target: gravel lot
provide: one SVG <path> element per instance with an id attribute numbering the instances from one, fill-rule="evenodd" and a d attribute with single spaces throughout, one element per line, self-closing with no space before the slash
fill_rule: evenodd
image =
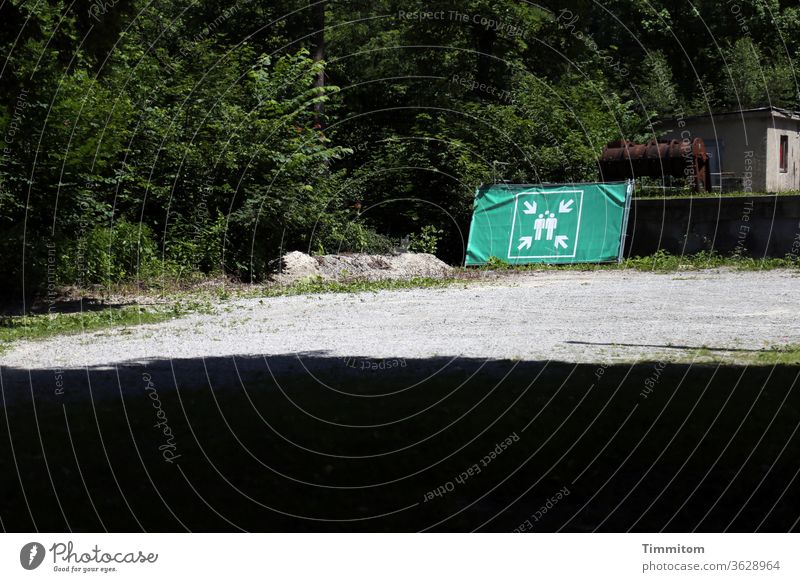
<path id="1" fill-rule="evenodd" d="M 722 270 L 659 275 L 632 271 L 544 272 L 451 288 L 237 300 L 218 304 L 215 314 L 199 314 L 168 322 L 18 344 L 0 357 L 1 365 L 18 368 L 71 368 L 168 359 L 240 355 L 274 355 L 312 352 L 332 357 L 393 358 L 420 358 L 442 356 L 581 362 L 632 362 L 644 359 L 696 361 L 738 358 L 729 350 L 753 350 L 800 342 L 800 275 L 787 271 L 737 272 Z"/>

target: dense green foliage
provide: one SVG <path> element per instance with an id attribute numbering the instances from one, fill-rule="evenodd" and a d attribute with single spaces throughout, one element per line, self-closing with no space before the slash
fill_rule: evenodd
<path id="1" fill-rule="evenodd" d="M 796 57 L 800 42 L 800 8 L 777 0 L 698 1 L 670 0 L 572 0 L 537 4 L 495 0 L 274 2 L 207 0 L 192 3 L 136 0 L 12 1 L 0 5 L 2 55 L 0 129 L 4 136 L 0 189 L 0 267 L 8 292 L 32 294 L 56 283 L 83 285 L 220 272 L 257 281 L 286 249 L 320 252 L 391 249 L 404 238 L 451 261 L 461 261 L 475 187 L 500 177 L 519 182 L 596 180 L 596 156 L 608 139 L 644 139 L 656 135 L 658 116 L 770 104 L 797 108 Z"/>

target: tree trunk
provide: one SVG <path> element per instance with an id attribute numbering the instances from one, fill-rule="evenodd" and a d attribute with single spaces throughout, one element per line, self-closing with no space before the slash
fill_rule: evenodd
<path id="1" fill-rule="evenodd" d="M 313 46 L 312 57 L 315 63 L 325 60 L 325 15 L 326 1 L 321 1 L 312 7 L 313 13 L 312 26 L 316 32 L 313 37 Z M 324 113 L 324 104 L 320 102 L 315 104 L 316 118 L 316 123 L 322 128 Z M 325 71 L 321 70 L 318 74 L 315 83 L 315 87 L 320 88 L 325 88 Z"/>

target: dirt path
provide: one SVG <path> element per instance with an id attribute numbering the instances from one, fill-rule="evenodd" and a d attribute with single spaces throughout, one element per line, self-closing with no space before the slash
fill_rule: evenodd
<path id="1" fill-rule="evenodd" d="M 618 271 L 533 273 L 491 283 L 475 283 L 448 288 L 238 300 L 218 305 L 214 314 L 199 314 L 168 322 L 18 344 L 0 357 L 0 365 L 21 368 L 65 368 L 109 365 L 158 359 L 290 354 L 312 352 L 333 357 L 383 359 L 461 356 L 465 357 L 582 362 L 635 362 L 643 359 L 695 361 L 742 358 L 729 350 L 761 350 L 766 347 L 800 343 L 800 275 L 792 271 L 734 272 L 725 270 L 664 274 Z"/>

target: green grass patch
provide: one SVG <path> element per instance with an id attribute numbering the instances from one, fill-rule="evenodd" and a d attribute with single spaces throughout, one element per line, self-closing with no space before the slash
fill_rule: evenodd
<path id="1" fill-rule="evenodd" d="M 73 313 L 55 313 L 0 317 L 0 353 L 16 341 L 43 339 L 56 336 L 79 334 L 109 328 L 121 328 L 165 321 L 195 313 L 208 313 L 212 311 L 210 302 L 197 300 L 198 294 L 190 292 L 184 294 L 172 304 L 158 307 L 131 306 Z M 415 278 L 403 280 L 366 281 L 362 280 L 340 281 L 327 281 L 315 278 L 288 286 L 277 286 L 227 289 L 221 288 L 212 292 L 209 298 L 207 292 L 205 298 L 223 301 L 234 298 L 273 297 L 330 293 L 356 293 L 403 289 L 444 287 L 463 281 L 455 278 L 438 279 L 430 278 Z"/>
<path id="2" fill-rule="evenodd" d="M 254 295 L 265 297 L 273 297 L 312 294 L 377 292 L 383 290 L 395 290 L 444 287 L 464 281 L 454 277 L 440 279 L 425 277 L 419 277 L 401 280 L 382 280 L 372 281 L 355 279 L 342 281 L 330 281 L 317 277 L 288 286 L 263 287 L 255 290 Z"/>
<path id="3" fill-rule="evenodd" d="M 758 353 L 755 358 L 755 363 L 763 365 L 796 365 L 800 364 L 800 344 L 789 344 L 791 345 L 779 346 L 770 348 Z"/>
<path id="4" fill-rule="evenodd" d="M 53 313 L 37 315 L 11 316 L 0 318 L 0 352 L 16 341 L 41 339 L 62 335 L 73 335 L 108 328 L 115 328 L 167 321 L 199 310 L 199 306 L 183 306 L 177 303 L 172 306 L 160 308 L 147 308 L 140 306 L 129 306 L 93 311 L 86 311 L 74 313 Z"/>
<path id="5" fill-rule="evenodd" d="M 580 263 L 551 265 L 545 264 L 511 265 L 495 257 L 491 257 L 486 265 L 478 268 L 482 270 L 534 271 L 565 270 L 570 271 L 619 270 L 630 269 L 642 271 L 666 272 L 700 270 L 704 269 L 727 268 L 744 271 L 755 271 L 781 269 L 800 269 L 800 261 L 796 258 L 768 258 L 762 259 L 740 256 L 723 256 L 715 252 L 702 252 L 691 255 L 674 255 L 661 250 L 650 256 L 628 258 L 619 263 Z"/>
<path id="6" fill-rule="evenodd" d="M 659 251 L 653 255 L 646 257 L 637 257 L 625 259 L 618 267 L 650 271 L 664 271 L 695 270 L 717 268 L 729 268 L 746 271 L 752 271 L 782 269 L 800 269 L 800 261 L 792 258 L 756 258 L 741 256 L 723 256 L 713 251 L 681 256 Z"/>
<path id="7" fill-rule="evenodd" d="M 703 347 L 690 350 L 684 357 L 671 360 L 676 363 L 717 363 L 727 365 L 772 366 L 795 366 L 800 365 L 800 344 L 788 344 L 771 346 L 756 350 L 739 350 L 735 349 L 719 351 L 713 351 L 707 347 Z M 666 355 L 664 359 L 670 359 Z"/>

